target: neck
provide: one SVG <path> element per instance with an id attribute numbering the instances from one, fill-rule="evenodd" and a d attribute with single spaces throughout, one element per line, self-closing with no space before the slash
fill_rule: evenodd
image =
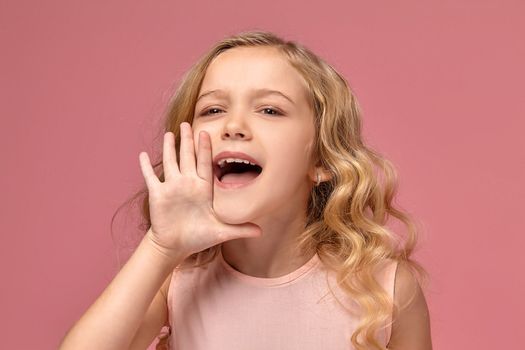
<path id="1" fill-rule="evenodd" d="M 265 222 L 255 222 L 261 227 L 263 232 L 262 236 L 255 238 L 243 238 L 227 241 L 222 243 L 222 254 L 225 261 L 235 269 L 244 274 L 255 277 L 266 278 L 273 278 L 285 275 L 294 271 L 303 265 L 313 257 L 313 254 L 307 257 L 296 249 L 295 238 L 304 231 L 305 221 L 303 217 L 302 219 L 279 225 L 277 220 Z"/>

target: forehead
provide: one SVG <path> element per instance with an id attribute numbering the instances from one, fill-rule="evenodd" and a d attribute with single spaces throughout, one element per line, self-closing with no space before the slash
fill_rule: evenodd
<path id="1" fill-rule="evenodd" d="M 218 89 L 234 92 L 241 91 L 253 91 L 259 89 L 277 90 L 289 96 L 299 103 L 306 103 L 308 98 L 308 84 L 301 75 L 276 48 L 268 47 L 237 47 L 221 53 L 209 64 L 201 86 L 200 92 Z"/>

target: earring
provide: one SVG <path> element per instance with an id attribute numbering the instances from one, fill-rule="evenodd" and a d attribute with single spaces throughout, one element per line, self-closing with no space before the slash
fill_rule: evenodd
<path id="1" fill-rule="evenodd" d="M 317 181 L 316 185 L 318 186 L 320 183 L 320 176 L 318 170 L 317 173 Z"/>

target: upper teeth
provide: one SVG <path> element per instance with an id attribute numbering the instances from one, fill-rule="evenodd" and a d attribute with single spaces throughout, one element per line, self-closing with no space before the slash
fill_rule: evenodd
<path id="1" fill-rule="evenodd" d="M 218 164 L 221 168 L 225 166 L 226 163 L 239 162 L 237 163 L 241 163 L 250 164 L 254 166 L 257 165 L 253 163 L 246 160 L 234 158 L 227 158 L 219 160 Z"/>

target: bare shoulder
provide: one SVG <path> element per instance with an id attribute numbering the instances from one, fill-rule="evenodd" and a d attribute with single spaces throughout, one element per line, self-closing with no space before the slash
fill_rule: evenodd
<path id="1" fill-rule="evenodd" d="M 167 303 L 167 299 L 169 288 L 170 283 L 172 279 L 173 272 L 171 272 L 166 279 L 162 285 L 160 289 L 160 292 L 163 296 Z"/>
<path id="2" fill-rule="evenodd" d="M 412 270 L 403 263 L 399 263 L 396 273 L 394 291 L 394 301 L 397 307 L 394 311 L 392 329 L 390 341 L 387 348 L 391 350 L 432 350 L 429 312 L 424 294 L 418 281 Z"/>
<path id="3" fill-rule="evenodd" d="M 163 326 L 169 326 L 169 309 L 167 300 L 169 285 L 171 281 L 172 273 L 170 274 L 163 283 L 156 294 L 144 316 L 143 320 L 136 333 L 129 348 L 130 350 L 141 349 L 146 349 L 154 340 L 159 334 Z"/>

